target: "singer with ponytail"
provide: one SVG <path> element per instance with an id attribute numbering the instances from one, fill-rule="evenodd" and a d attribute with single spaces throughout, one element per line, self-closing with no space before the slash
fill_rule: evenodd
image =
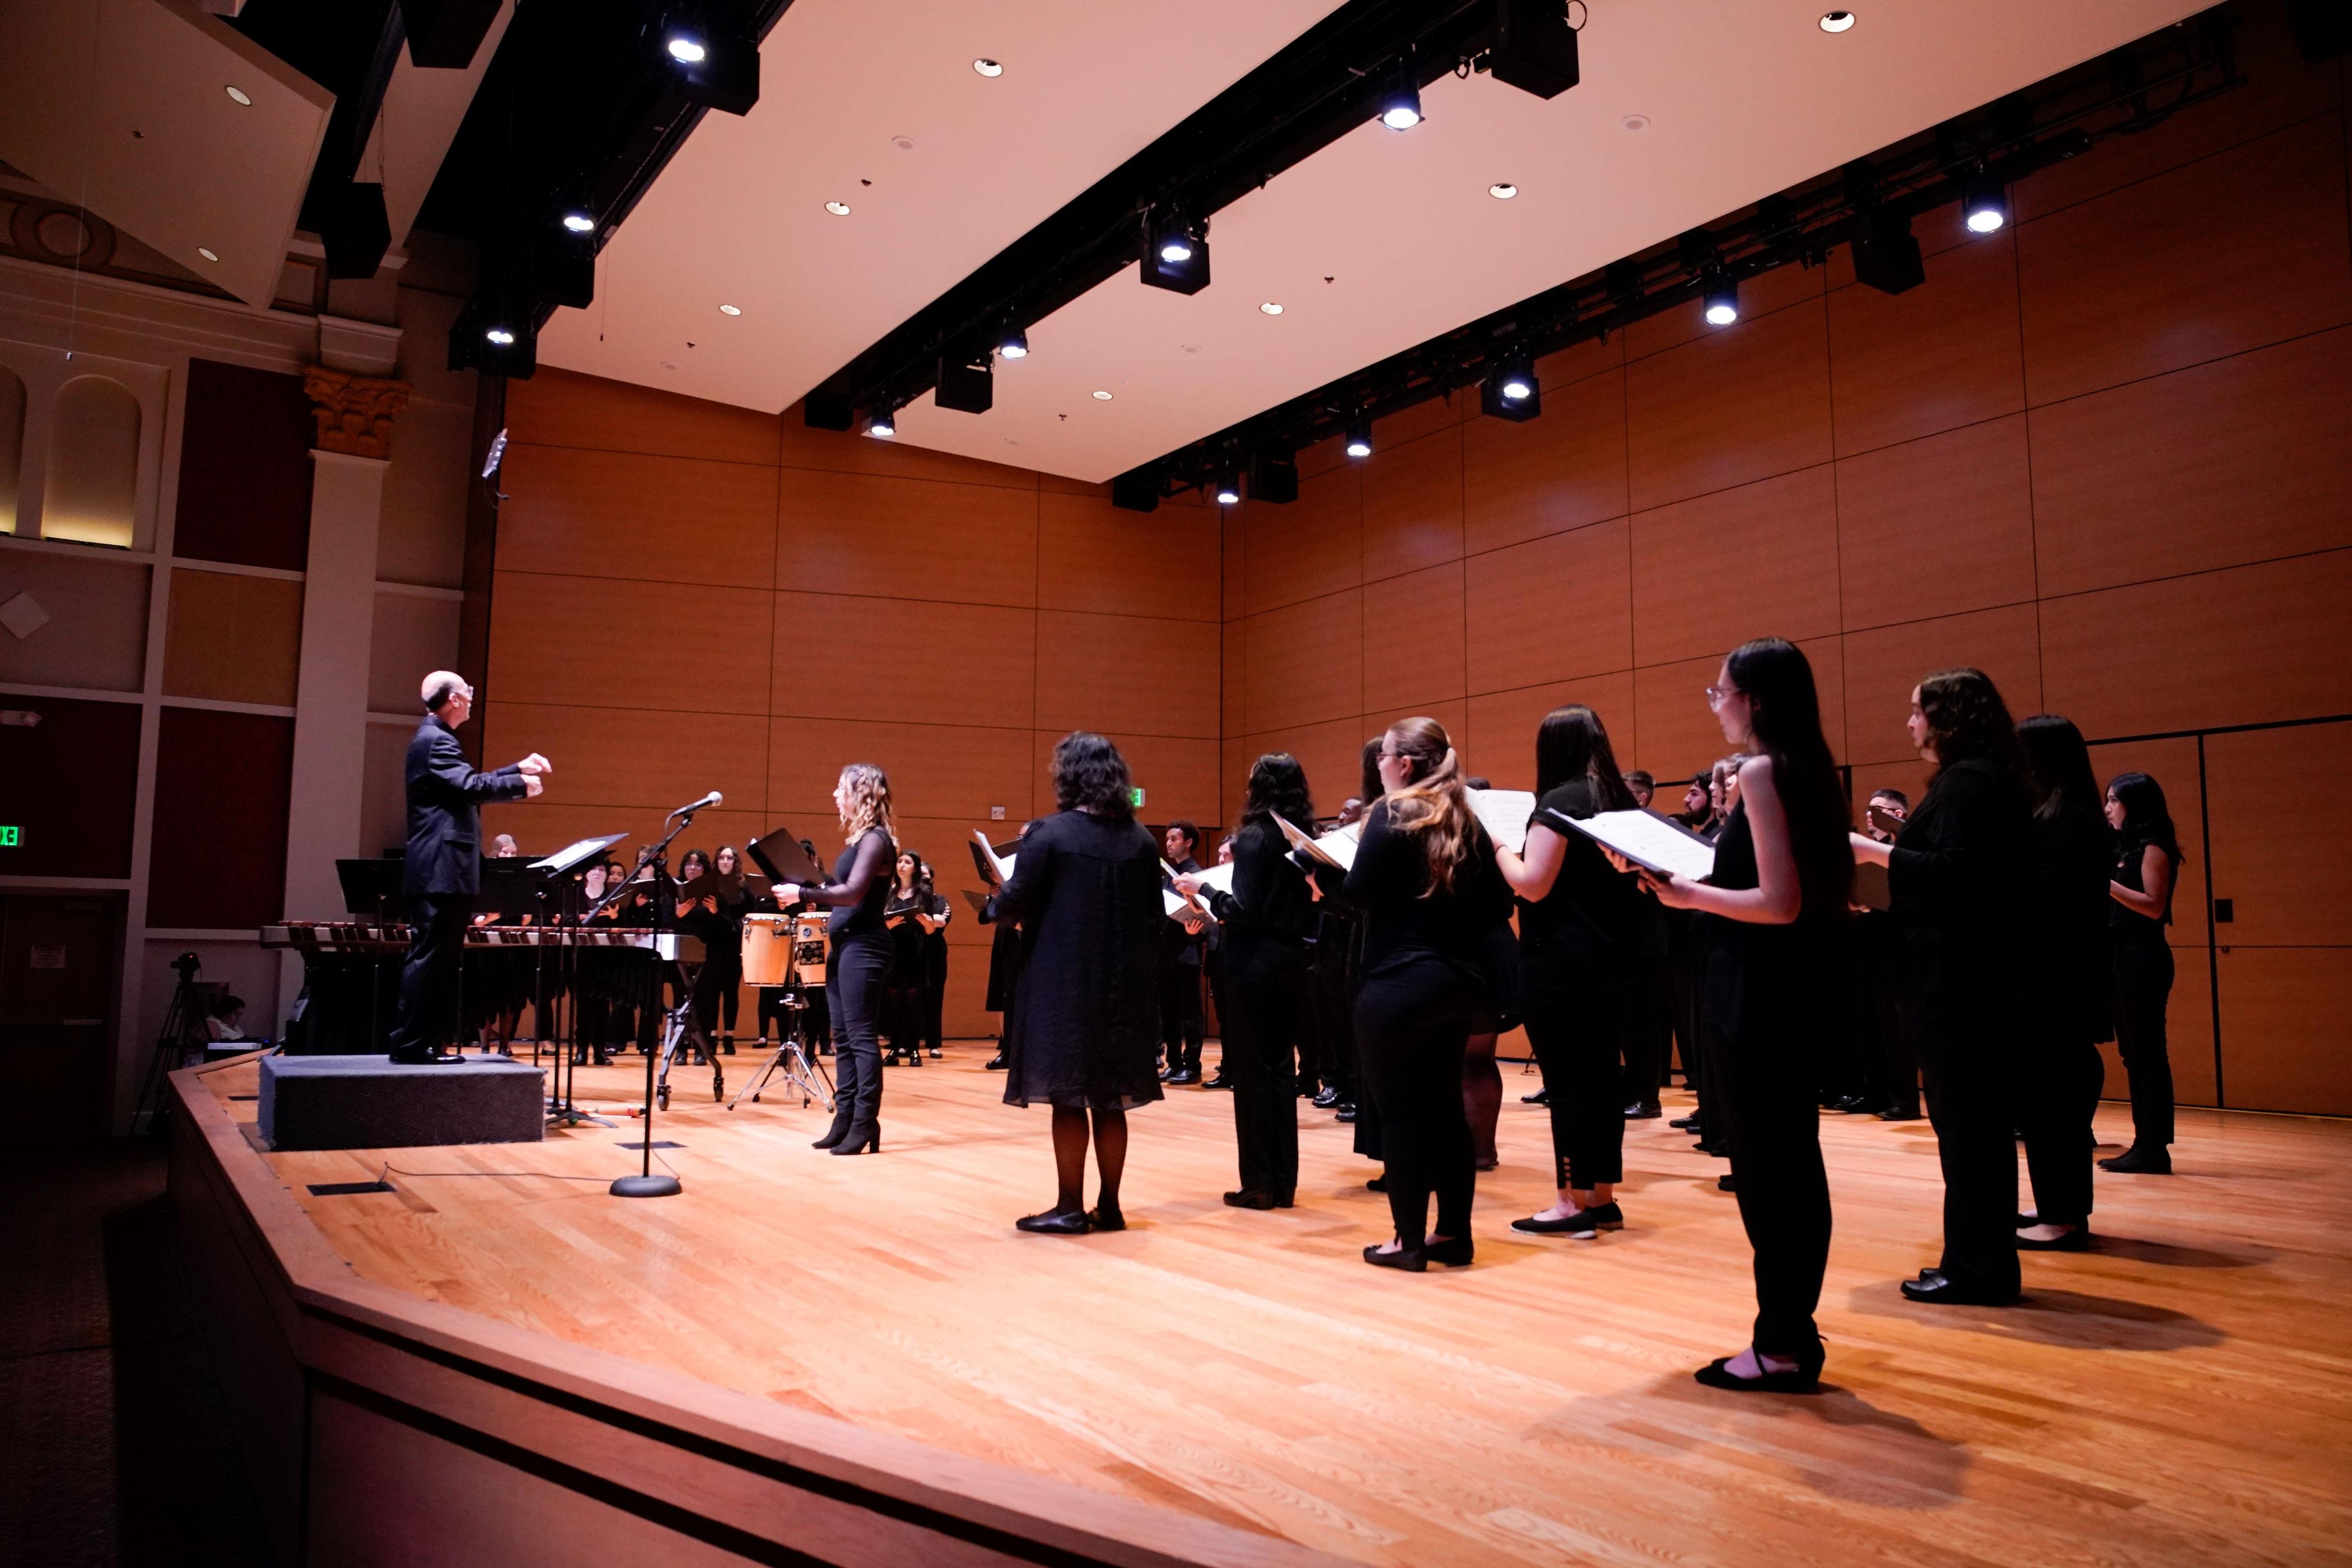
<path id="1" fill-rule="evenodd" d="M 827 883 L 806 886 L 781 884 L 775 891 L 781 908 L 803 901 L 826 907 L 831 947 L 826 987 L 836 1055 L 837 1083 L 835 1115 L 832 1128 L 814 1146 L 843 1156 L 879 1151 L 878 1108 L 881 1082 L 877 1024 L 893 961 L 893 941 L 884 920 L 897 849 L 889 783 L 880 767 L 861 763 L 844 767 L 833 794 L 846 844 Z"/>

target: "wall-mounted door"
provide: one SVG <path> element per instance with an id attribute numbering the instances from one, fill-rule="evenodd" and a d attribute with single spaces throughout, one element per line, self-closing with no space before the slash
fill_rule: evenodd
<path id="1" fill-rule="evenodd" d="M 90 1136 L 102 1132 L 124 900 L 122 894 L 11 894 L 0 898 L 0 1077 L 26 1104 L 46 1108 L 37 1118 L 8 1119 L 0 1138 L 21 1135 L 28 1127 L 35 1137 Z"/>

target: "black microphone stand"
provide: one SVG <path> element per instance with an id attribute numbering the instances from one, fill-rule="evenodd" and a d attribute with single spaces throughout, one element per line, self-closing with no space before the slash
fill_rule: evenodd
<path id="1" fill-rule="evenodd" d="M 669 829 L 660 841 L 641 852 L 635 868 L 617 889 L 606 894 L 589 912 L 590 916 L 600 914 L 635 884 L 636 877 L 650 865 L 654 870 L 654 927 L 657 952 L 661 932 L 672 924 L 665 855 L 668 847 L 691 822 L 698 805 L 671 814 Z M 643 1116 L 642 1166 L 640 1173 L 617 1177 L 608 1187 L 612 1196 L 649 1197 L 678 1194 L 683 1186 L 676 1175 L 650 1172 L 654 1143 L 655 1076 L 659 1051 L 648 1051 L 646 1057 L 646 1079 Z M 693 1003 L 689 994 L 681 1005 L 690 1009 Z"/>

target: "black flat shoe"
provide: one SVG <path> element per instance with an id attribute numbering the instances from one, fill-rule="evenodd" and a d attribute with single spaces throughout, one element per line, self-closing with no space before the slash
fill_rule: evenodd
<path id="1" fill-rule="evenodd" d="M 1335 1109 L 1335 1121 L 1343 1124 L 1354 1124 L 1359 1119 L 1358 1107 L 1350 1103 L 1343 1102 Z"/>
<path id="2" fill-rule="evenodd" d="M 1623 1107 L 1623 1118 L 1629 1121 L 1658 1119 L 1662 1114 L 1662 1108 L 1654 1101 L 1637 1101 Z"/>
<path id="3" fill-rule="evenodd" d="M 1208 1080 L 1204 1087 L 1210 1089 L 1231 1090 L 1234 1086 L 1233 1080 L 1221 1072 L 1218 1076 Z"/>
<path id="4" fill-rule="evenodd" d="M 1188 1069 L 1182 1069 L 1169 1075 L 1164 1081 L 1171 1087 L 1187 1086 L 1198 1084 L 1201 1080 L 1199 1072 Z"/>
<path id="5" fill-rule="evenodd" d="M 1521 1102 L 1538 1105 L 1548 1105 L 1549 1101 L 1549 1089 L 1543 1089 L 1532 1094 L 1520 1096 Z"/>
<path id="6" fill-rule="evenodd" d="M 1118 1232 L 1127 1228 L 1123 1215 L 1116 1205 L 1099 1205 L 1085 1216 L 1094 1230 L 1099 1232 Z"/>
<path id="7" fill-rule="evenodd" d="M 1256 1188 L 1247 1188 L 1223 1194 L 1223 1202 L 1230 1206 L 1261 1211 L 1295 1206 L 1295 1193 L 1291 1191 Z"/>
<path id="8" fill-rule="evenodd" d="M 1008 1066 L 1004 1053 L 1000 1051 L 986 1061 L 984 1069 L 992 1071 L 1006 1070 Z"/>
<path id="9" fill-rule="evenodd" d="M 1362 1253 L 1365 1261 L 1374 1266 L 1412 1272 L 1426 1272 L 1427 1259 L 1423 1250 L 1419 1248 L 1402 1248 L 1384 1252 L 1378 1245 L 1365 1247 Z"/>
<path id="10" fill-rule="evenodd" d="M 1089 1217 L 1083 1210 L 1045 1213 L 1022 1217 L 1016 1221 L 1016 1229 L 1028 1233 L 1064 1236 L 1078 1236 L 1087 1234 L 1094 1226 Z"/>
<path id="11" fill-rule="evenodd" d="M 1918 1279 L 1901 1282 L 1900 1292 L 1906 1300 L 1923 1304 L 2003 1307 L 2015 1305 L 2020 1298 L 2016 1291 L 2002 1294 L 1957 1282 L 1941 1273 L 1930 1270 Z"/>
<path id="12" fill-rule="evenodd" d="M 1339 1090 L 1327 1085 L 1313 1096 L 1313 1104 L 1319 1109 L 1329 1109 L 1337 1105 L 1339 1100 Z"/>
<path id="13" fill-rule="evenodd" d="M 1709 1387 L 1744 1393 L 1810 1394 L 1818 1390 L 1819 1375 L 1825 1357 L 1818 1348 L 1812 1356 L 1802 1359 L 1795 1369 L 1785 1371 L 1763 1371 L 1756 1377 L 1741 1377 L 1727 1372 L 1728 1358 L 1719 1358 L 1694 1373 L 1695 1380 Z"/>
<path id="14" fill-rule="evenodd" d="M 2090 1250 L 2092 1241 L 2092 1234 L 2085 1225 L 2074 1226 L 2057 1237 L 2046 1239 L 2031 1238 L 2021 1233 L 2015 1237 L 2015 1245 L 2019 1250 L 2080 1252 Z"/>
<path id="15" fill-rule="evenodd" d="M 1738 1189 L 1737 1179 L 1734 1173 L 1727 1173 L 1718 1177 L 1717 1185 L 1720 1192 L 1736 1193 Z"/>
<path id="16" fill-rule="evenodd" d="M 1365 1184 L 1366 1190 L 1375 1193 L 1386 1194 L 1389 1190 L 1387 1178 L 1384 1174 L 1369 1179 Z"/>
<path id="17" fill-rule="evenodd" d="M 1612 1203 L 1591 1205 L 1570 1216 L 1550 1219 L 1530 1216 L 1512 1221 L 1512 1229 L 1533 1234 L 1557 1234 L 1591 1236 L 1603 1229 L 1615 1230 L 1623 1228 L 1623 1218 L 1620 1205 Z"/>
<path id="18" fill-rule="evenodd" d="M 1876 1114 L 1879 1120 L 1889 1122 L 1900 1122 L 1916 1121 L 1921 1119 L 1921 1111 L 1916 1107 L 1898 1107 L 1880 1110 Z"/>
<path id="19" fill-rule="evenodd" d="M 1465 1236 L 1459 1237 L 1426 1241 L 1421 1251 L 1425 1261 L 1455 1268 L 1469 1268 L 1475 1253 L 1472 1237 Z"/>
<path id="20" fill-rule="evenodd" d="M 2172 1165 L 2168 1149 L 2160 1146 L 2150 1152 L 2136 1144 L 2122 1154 L 2096 1162 L 2103 1169 L 2117 1173 L 2172 1174 Z"/>
<path id="21" fill-rule="evenodd" d="M 1696 1113 L 1692 1115 L 1669 1120 L 1668 1125 L 1673 1129 L 1696 1132 L 1699 1131 L 1703 1125 L 1700 1118 Z"/>

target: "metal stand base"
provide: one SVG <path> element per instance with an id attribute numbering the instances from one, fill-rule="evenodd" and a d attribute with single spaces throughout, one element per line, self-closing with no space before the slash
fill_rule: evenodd
<path id="1" fill-rule="evenodd" d="M 624 1197 L 656 1197 L 678 1194 L 683 1190 L 680 1182 L 674 1176 L 664 1173 L 626 1175 L 617 1178 L 610 1184 L 609 1192 L 613 1195 Z"/>

